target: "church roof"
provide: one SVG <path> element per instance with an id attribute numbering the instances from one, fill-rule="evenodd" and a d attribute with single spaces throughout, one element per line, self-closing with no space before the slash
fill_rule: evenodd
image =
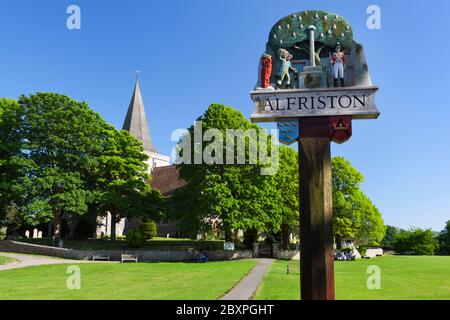
<path id="1" fill-rule="evenodd" d="M 143 143 L 144 151 L 158 153 L 152 142 L 149 129 L 147 120 L 143 101 L 140 90 L 139 82 L 137 78 L 134 90 L 125 120 L 123 126 L 123 130 L 130 132 L 130 134 Z"/>
<path id="2" fill-rule="evenodd" d="M 159 190 L 164 197 L 169 197 L 177 190 L 184 187 L 187 183 L 179 177 L 179 172 L 176 166 L 172 165 L 171 166 L 159 167 L 154 168 L 151 179 L 150 185 L 154 188 Z"/>

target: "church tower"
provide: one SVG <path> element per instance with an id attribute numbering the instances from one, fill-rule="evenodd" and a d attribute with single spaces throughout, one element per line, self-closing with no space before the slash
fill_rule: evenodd
<path id="1" fill-rule="evenodd" d="M 149 167 L 149 173 L 150 175 L 155 167 L 170 166 L 170 157 L 165 155 L 159 154 L 152 141 L 149 129 L 146 115 L 144 105 L 139 86 L 139 79 L 137 78 L 133 94 L 131 100 L 122 129 L 127 131 L 136 138 L 143 144 L 144 151 L 149 157 L 148 163 Z"/>
<path id="2" fill-rule="evenodd" d="M 134 90 L 122 129 L 127 131 L 143 144 L 144 151 L 149 157 L 147 162 L 148 166 L 148 174 L 152 176 L 154 168 L 162 167 L 172 168 L 170 165 L 170 157 L 165 155 L 159 154 L 152 141 L 146 115 L 143 101 L 140 90 L 138 78 L 137 78 Z M 111 232 L 111 216 L 108 212 L 107 216 L 98 221 L 101 226 L 97 228 L 96 233 L 97 237 L 110 236 Z M 133 223 L 124 218 L 119 221 L 116 225 L 116 236 L 123 236 Z M 160 180 L 161 180 L 159 171 L 157 174 Z M 167 172 L 166 168 L 162 170 Z"/>

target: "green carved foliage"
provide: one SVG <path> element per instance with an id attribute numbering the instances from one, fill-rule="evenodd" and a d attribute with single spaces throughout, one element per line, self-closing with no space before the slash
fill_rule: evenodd
<path id="1" fill-rule="evenodd" d="M 323 11 L 314 10 L 295 13 L 285 17 L 278 21 L 273 27 L 270 32 L 268 43 L 268 47 L 276 53 L 279 48 L 289 49 L 295 44 L 309 39 L 308 26 L 313 25 L 317 28 L 315 31 L 315 41 L 323 44 L 330 48 L 335 48 L 339 42 L 343 50 L 351 45 L 353 40 L 353 32 L 351 26 L 343 17 Z"/>

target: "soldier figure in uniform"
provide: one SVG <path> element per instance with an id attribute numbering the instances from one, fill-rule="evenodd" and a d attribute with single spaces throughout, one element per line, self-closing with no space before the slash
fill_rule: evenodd
<path id="1" fill-rule="evenodd" d="M 344 81 L 344 69 L 346 62 L 345 54 L 341 51 L 341 48 L 339 42 L 336 47 L 336 51 L 332 56 L 333 75 L 334 79 L 334 87 L 338 87 L 338 79 L 340 79 L 341 85 L 343 87 L 345 86 Z"/>

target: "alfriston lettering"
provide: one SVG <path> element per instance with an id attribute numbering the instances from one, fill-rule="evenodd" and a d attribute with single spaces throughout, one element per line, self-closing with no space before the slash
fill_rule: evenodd
<path id="1" fill-rule="evenodd" d="M 286 110 L 284 108 L 280 108 L 279 98 L 276 98 L 276 110 L 281 110 L 279 111 Z"/>
<path id="2" fill-rule="evenodd" d="M 348 95 L 344 95 L 339 98 L 339 105 L 341 108 L 345 108 L 345 109 L 349 108 L 352 104 L 352 100 Z M 344 100 L 343 102 L 343 98 L 345 98 L 347 99 L 348 104 L 345 104 L 345 99 Z"/>
<path id="3" fill-rule="evenodd" d="M 331 108 L 334 109 L 334 98 L 339 98 L 336 96 L 327 96 L 327 98 L 331 98 Z"/>
<path id="4" fill-rule="evenodd" d="M 358 96 L 355 95 L 354 97 L 355 103 L 355 108 L 356 106 L 356 101 L 358 101 L 362 107 L 366 107 L 366 95 L 363 95 L 361 100 Z"/>
<path id="5" fill-rule="evenodd" d="M 295 106 L 295 100 L 297 99 L 289 97 L 287 99 L 287 110 L 291 110 L 291 106 Z"/>
<path id="6" fill-rule="evenodd" d="M 266 107 L 269 106 L 271 111 L 272 111 L 274 110 L 272 106 L 271 101 L 270 99 L 266 99 L 266 102 L 264 106 L 264 110 L 266 110 Z"/>
<path id="7" fill-rule="evenodd" d="M 326 97 L 324 96 L 319 96 L 318 99 L 319 104 L 318 109 L 325 109 L 326 107 Z"/>
<path id="8" fill-rule="evenodd" d="M 308 100 L 306 97 L 299 97 L 299 105 L 298 109 L 302 109 L 302 107 L 307 110 L 309 110 L 308 106 L 307 108 L 306 105 L 306 104 Z"/>
<path id="9" fill-rule="evenodd" d="M 303 96 L 297 97 L 273 98 L 272 101 L 270 98 L 266 98 L 264 109 L 266 111 L 286 111 L 305 110 L 305 111 L 318 109 L 319 110 L 341 108 L 339 109 L 360 108 L 366 108 L 366 95 L 343 95 L 339 96 L 313 96 L 307 97 Z"/>

